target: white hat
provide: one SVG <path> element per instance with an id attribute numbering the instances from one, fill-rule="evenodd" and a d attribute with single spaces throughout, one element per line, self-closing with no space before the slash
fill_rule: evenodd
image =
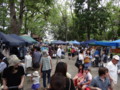
<path id="1" fill-rule="evenodd" d="M 39 75 L 38 71 L 34 71 L 33 74 L 33 76 L 39 76 Z"/>
<path id="2" fill-rule="evenodd" d="M 115 59 L 119 61 L 120 59 L 120 57 L 118 55 L 114 55 L 113 58 L 114 59 Z"/>
<path id="3" fill-rule="evenodd" d="M 20 63 L 20 62 L 19 58 L 15 55 L 11 55 L 11 57 L 10 55 L 8 59 L 9 65 L 9 66 L 13 66 Z"/>

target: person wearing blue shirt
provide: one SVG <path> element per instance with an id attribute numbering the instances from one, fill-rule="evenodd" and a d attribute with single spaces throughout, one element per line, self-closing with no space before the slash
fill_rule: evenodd
<path id="1" fill-rule="evenodd" d="M 104 67 L 100 67 L 98 71 L 99 76 L 94 77 L 90 85 L 91 90 L 113 90 L 111 86 L 110 80 L 108 76 L 108 69 Z"/>
<path id="2" fill-rule="evenodd" d="M 95 60 L 95 66 L 98 67 L 100 54 L 99 49 L 97 48 L 94 54 Z"/>

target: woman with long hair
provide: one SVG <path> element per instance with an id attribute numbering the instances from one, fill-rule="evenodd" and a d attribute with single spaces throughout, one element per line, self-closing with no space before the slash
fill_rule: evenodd
<path id="1" fill-rule="evenodd" d="M 64 76 L 66 80 L 65 79 L 66 83 L 65 81 L 66 84 L 66 88 L 65 86 L 64 90 L 75 90 L 75 89 L 72 79 L 68 78 L 67 75 L 67 64 L 63 62 L 58 62 L 60 63 L 57 63 L 55 71 L 54 75 L 55 74 L 60 73 Z"/>
<path id="2" fill-rule="evenodd" d="M 78 70 L 78 72 L 73 79 L 75 87 L 76 85 L 77 87 L 77 84 L 80 80 L 81 79 L 83 78 L 84 70 L 84 65 L 82 64 L 80 64 Z"/>
<path id="3" fill-rule="evenodd" d="M 51 78 L 50 87 L 48 90 L 65 90 L 66 84 L 66 77 L 64 76 L 60 73 L 58 73 L 54 74 Z"/>

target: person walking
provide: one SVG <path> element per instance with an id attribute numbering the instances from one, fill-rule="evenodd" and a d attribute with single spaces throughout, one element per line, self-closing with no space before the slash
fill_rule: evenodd
<path id="1" fill-rule="evenodd" d="M 55 74 L 51 77 L 50 86 L 48 89 L 49 90 L 65 90 L 66 84 L 66 77 L 60 73 L 57 73 Z"/>
<path id="2" fill-rule="evenodd" d="M 57 64 L 59 59 L 61 60 L 62 51 L 61 46 L 58 46 L 57 53 Z"/>
<path id="3" fill-rule="evenodd" d="M 74 83 L 73 85 L 73 80 L 67 77 L 67 64 L 63 62 L 58 62 L 56 66 L 55 73 L 53 74 L 60 73 L 66 78 L 66 88 L 65 86 L 64 90 L 75 90 Z"/>
<path id="4" fill-rule="evenodd" d="M 109 71 L 109 77 L 111 81 L 113 89 L 114 88 L 115 88 L 116 83 L 117 85 L 118 75 L 118 70 L 117 63 L 119 62 L 120 58 L 118 55 L 114 55 L 112 61 L 109 62 L 106 67 Z"/>
<path id="5" fill-rule="evenodd" d="M 43 85 L 45 89 L 47 87 L 46 82 L 46 76 L 48 80 L 48 85 L 50 82 L 50 76 L 52 68 L 52 61 L 50 56 L 49 56 L 47 51 L 46 50 L 42 52 L 42 57 L 40 63 L 40 75 L 43 76 Z"/>
<path id="6" fill-rule="evenodd" d="M 9 63 L 9 67 L 5 68 L 3 72 L 2 79 L 3 77 L 3 88 L 4 90 L 8 90 L 9 87 L 13 87 L 16 86 L 17 88 L 11 90 L 18 90 L 22 88 L 23 88 L 24 82 L 24 74 L 25 76 L 24 68 L 18 64 L 20 64 L 20 61 L 16 55 L 11 55 L 8 59 Z"/>
<path id="7" fill-rule="evenodd" d="M 40 48 L 39 47 L 35 47 L 34 49 L 33 56 L 33 60 L 32 58 L 33 62 L 33 68 L 38 69 L 40 67 L 40 63 L 41 57 L 42 56 L 40 50 Z"/>
<path id="8" fill-rule="evenodd" d="M 85 51 L 81 50 L 80 51 L 80 52 L 78 56 L 78 60 L 80 61 L 80 64 L 84 64 L 84 56 L 83 52 Z"/>
<path id="9" fill-rule="evenodd" d="M 31 86 L 32 90 L 39 90 L 40 86 L 40 82 L 39 79 L 40 81 L 40 76 L 38 71 L 34 71 L 31 78 L 33 82 L 32 87 Z"/>
<path id="10" fill-rule="evenodd" d="M 99 65 L 100 59 L 100 55 L 99 48 L 97 48 L 94 54 L 95 60 L 95 66 L 98 67 Z"/>

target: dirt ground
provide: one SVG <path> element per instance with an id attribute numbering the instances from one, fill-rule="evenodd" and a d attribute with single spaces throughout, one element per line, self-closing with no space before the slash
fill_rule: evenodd
<path id="1" fill-rule="evenodd" d="M 68 57 L 66 55 L 65 59 L 61 59 L 61 61 L 66 62 L 68 66 L 68 72 L 72 75 L 72 79 L 77 73 L 77 69 L 74 64 L 75 64 L 76 58 L 76 57 L 72 60 L 73 59 L 69 60 L 68 61 Z M 29 77 L 26 77 L 24 86 L 24 90 L 31 90 L 31 88 L 32 82 L 31 82 Z M 91 72 L 93 76 L 93 77 L 97 75 L 98 68 L 95 67 L 91 67 Z M 57 60 L 55 59 L 52 60 L 53 66 L 53 67 L 51 75 L 54 73 L 55 68 Z M 117 86 L 115 90 L 120 90 L 120 76 L 119 74 L 118 82 Z M 41 77 L 40 82 L 41 86 L 40 90 L 45 90 L 43 88 L 42 79 Z M 27 71 L 30 73 L 31 73 L 31 71 Z"/>

